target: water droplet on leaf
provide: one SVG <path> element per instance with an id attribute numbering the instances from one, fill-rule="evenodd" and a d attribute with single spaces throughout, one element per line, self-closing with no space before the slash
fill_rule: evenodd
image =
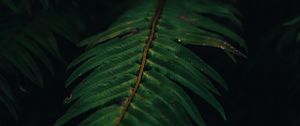
<path id="1" fill-rule="evenodd" d="M 177 42 L 182 42 L 182 40 L 181 39 L 177 39 Z"/>

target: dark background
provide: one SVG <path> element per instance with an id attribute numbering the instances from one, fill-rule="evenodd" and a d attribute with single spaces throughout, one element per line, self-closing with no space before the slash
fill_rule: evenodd
<path id="1" fill-rule="evenodd" d="M 271 47 L 264 47 L 262 43 L 265 37 L 286 21 L 292 17 L 300 14 L 299 0 L 242 0 L 237 5 L 243 15 L 242 22 L 244 26 L 244 30 L 242 34 L 245 39 L 249 49 L 248 59 L 238 58 L 238 64 L 233 63 L 222 51 L 213 49 L 201 48 L 190 48 L 200 55 L 224 77 L 230 88 L 230 92 L 223 92 L 223 96 L 219 98 L 225 107 L 228 118 L 227 122 L 223 121 L 215 111 L 208 105 L 200 100 L 193 94 L 191 95 L 203 113 L 204 117 L 207 122 L 208 126 L 300 126 L 299 91 L 299 73 L 299 67 L 291 64 L 283 58 L 279 57 Z M 45 72 L 46 87 L 42 89 L 31 87 L 29 93 L 19 93 L 21 107 L 23 106 L 21 118 L 16 122 L 10 117 L 0 112 L 1 117 L 4 122 L 0 122 L 0 126 L 51 126 L 57 118 L 63 114 L 67 107 L 63 105 L 63 100 L 68 94 L 69 90 L 64 88 L 63 84 L 68 75 L 62 63 L 54 60 L 56 72 L 55 76 L 49 75 Z M 87 0 L 80 3 L 82 8 L 84 8 L 84 14 L 88 14 L 86 19 L 90 21 L 86 31 L 81 34 L 83 38 L 92 34 L 105 30 L 128 6 L 121 0 L 113 0 L 109 1 L 97 0 Z M 75 47 L 72 43 L 65 42 L 64 38 L 60 38 L 60 47 L 64 56 L 68 62 L 81 53 L 84 49 Z"/>

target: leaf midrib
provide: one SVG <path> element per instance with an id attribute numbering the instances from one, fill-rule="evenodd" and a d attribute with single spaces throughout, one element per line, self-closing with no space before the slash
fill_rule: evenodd
<path id="1" fill-rule="evenodd" d="M 158 21 L 162 13 L 164 6 L 165 0 L 159 0 L 158 6 L 157 6 L 155 14 L 152 19 L 151 24 L 150 31 L 148 37 L 146 41 L 146 45 L 145 45 L 144 49 L 140 66 L 137 76 L 136 82 L 133 89 L 131 91 L 129 96 L 124 102 L 123 108 L 119 117 L 116 123 L 116 126 L 120 126 L 120 125 L 124 118 L 130 105 L 134 98 L 136 93 L 140 86 L 143 75 L 143 74 L 145 67 L 149 50 L 152 44 L 154 39 L 155 39 L 155 35 L 156 27 L 158 23 Z"/>

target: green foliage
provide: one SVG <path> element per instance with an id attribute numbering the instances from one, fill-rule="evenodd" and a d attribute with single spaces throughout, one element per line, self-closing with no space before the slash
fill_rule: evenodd
<path id="1" fill-rule="evenodd" d="M 246 56 L 231 45 L 232 44 L 246 49 L 243 39 L 232 29 L 240 29 L 240 23 L 237 16 L 236 10 L 231 7 L 216 2 L 187 0 L 169 0 L 164 3 L 163 0 L 132 1 L 133 7 L 122 16 L 106 31 L 95 35 L 79 43 L 79 46 L 84 46 L 88 47 L 86 52 L 73 61 L 69 67 L 75 69 L 67 81 L 65 86 L 69 87 L 80 81 L 74 88 L 72 93 L 66 102 L 71 104 L 67 112 L 56 122 L 55 126 L 61 126 L 71 121 L 84 113 L 90 112 L 92 113 L 79 124 L 81 126 L 94 126 L 98 125 L 109 126 L 117 125 L 144 126 L 182 126 L 195 124 L 201 126 L 206 126 L 201 114 L 196 107 L 184 88 L 195 93 L 219 112 L 224 119 L 226 118 L 222 105 L 218 101 L 215 96 L 221 95 L 212 82 L 212 80 L 219 83 L 223 87 L 227 89 L 226 85 L 222 77 L 199 57 L 184 45 L 203 46 L 217 48 L 222 50 L 232 58 L 234 59 L 234 55 Z M 221 22 L 226 20 L 226 24 Z"/>
<path id="2" fill-rule="evenodd" d="M 261 100 L 263 101 L 264 106 L 258 106 L 262 109 L 270 109 L 265 111 L 278 111 L 277 117 L 272 117 L 272 121 L 279 118 L 282 123 L 279 124 L 284 124 L 294 126 L 299 126 L 299 104 L 300 78 L 299 59 L 300 43 L 298 38 L 300 31 L 300 17 L 296 17 L 284 23 L 280 24 L 267 33 L 263 38 L 256 46 L 258 46 L 256 50 L 252 52 L 253 54 L 249 60 L 248 64 L 245 68 L 247 69 L 243 76 L 246 80 L 245 79 L 246 85 L 252 85 L 247 88 L 252 89 L 259 86 L 260 87 L 257 91 L 256 97 L 254 102 Z M 273 106 L 271 108 L 268 106 Z M 265 99 L 269 99 L 265 101 Z"/>
<path id="3" fill-rule="evenodd" d="M 283 25 L 284 29 L 282 31 L 284 32 L 278 42 L 277 48 L 280 53 L 283 53 L 283 55 L 290 56 L 292 57 L 287 57 L 293 62 L 297 64 L 299 64 L 300 62 L 300 58 L 299 60 L 300 54 L 300 17 L 297 17 L 288 22 Z"/>
<path id="4" fill-rule="evenodd" d="M 49 72 L 53 74 L 54 72 L 52 67 L 50 58 L 55 57 L 63 61 L 63 58 L 60 53 L 57 45 L 57 41 L 55 36 L 61 36 L 71 41 L 76 42 L 78 38 L 77 39 L 77 34 L 82 24 L 78 19 L 78 15 L 73 13 L 76 12 L 76 7 L 72 5 L 68 6 L 64 6 L 64 8 L 54 8 L 42 9 L 38 14 L 30 16 L 26 16 L 14 15 L 8 16 L 0 20 L 0 59 L 0 76 L 15 76 L 16 79 L 20 76 L 23 76 L 27 78 L 33 83 L 40 87 L 43 87 L 43 78 L 41 73 L 40 66 L 43 66 L 47 68 Z M 1 88 L 0 93 L 4 93 L 4 96 L 0 95 L 1 99 L 1 103 L 5 104 L 9 109 L 14 116 L 17 113 L 11 109 L 15 105 L 11 105 L 14 97 L 11 92 L 12 92 L 9 85 L 5 80 L 1 80 Z"/>
<path id="5" fill-rule="evenodd" d="M 296 17 L 290 20 L 291 21 L 286 22 L 277 29 L 276 29 L 274 33 L 270 34 L 269 38 L 265 41 L 264 40 L 264 44 L 262 47 L 266 49 L 270 49 L 270 50 L 275 52 L 278 57 L 283 59 L 291 64 L 299 64 L 300 48 L 300 18 L 298 17 Z"/>
<path id="6" fill-rule="evenodd" d="M 1 3 L 5 5 L 12 11 L 15 13 L 20 13 L 25 11 L 22 10 L 26 10 L 29 14 L 31 11 L 31 9 L 34 4 L 38 4 L 42 6 L 42 7 L 46 9 L 50 7 L 50 1 L 48 0 L 39 0 L 35 1 L 27 0 L 0 0 L 0 4 Z M 56 4 L 58 0 L 56 0 L 55 2 Z"/>

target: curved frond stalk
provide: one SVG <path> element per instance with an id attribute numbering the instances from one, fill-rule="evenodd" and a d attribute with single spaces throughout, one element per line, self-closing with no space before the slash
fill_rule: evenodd
<path id="1" fill-rule="evenodd" d="M 230 44 L 233 44 L 246 48 L 243 39 L 229 28 L 217 22 L 219 21 L 203 15 L 212 15 L 234 22 L 239 22 L 234 13 L 229 9 L 217 3 L 211 2 L 191 0 L 145 0 L 143 1 L 133 1 L 136 5 L 117 20 L 109 29 L 102 33 L 93 36 L 79 43 L 80 46 L 88 46 L 88 50 L 72 62 L 69 67 L 72 68 L 76 67 L 74 71 L 70 76 L 66 83 L 67 87 L 78 81 L 82 81 L 73 88 L 72 97 L 66 99 L 65 103 L 72 103 L 69 109 L 61 118 L 56 121 L 55 126 L 61 126 L 71 121 L 77 117 L 87 112 L 94 111 L 78 125 L 83 126 L 166 126 L 188 126 L 193 125 L 204 126 L 206 125 L 199 111 L 182 87 L 184 87 L 196 94 L 218 111 L 225 120 L 226 118 L 222 105 L 218 101 L 215 96 L 220 94 L 211 81 L 212 80 L 217 82 L 227 90 L 227 87 L 222 77 L 199 57 L 183 45 L 205 46 L 216 48 L 223 50 L 230 56 L 234 54 L 244 56 L 243 54 Z M 198 9 L 205 5 L 215 8 L 220 8 L 225 11 L 211 11 Z M 87 75 L 81 80 L 83 75 Z"/>

